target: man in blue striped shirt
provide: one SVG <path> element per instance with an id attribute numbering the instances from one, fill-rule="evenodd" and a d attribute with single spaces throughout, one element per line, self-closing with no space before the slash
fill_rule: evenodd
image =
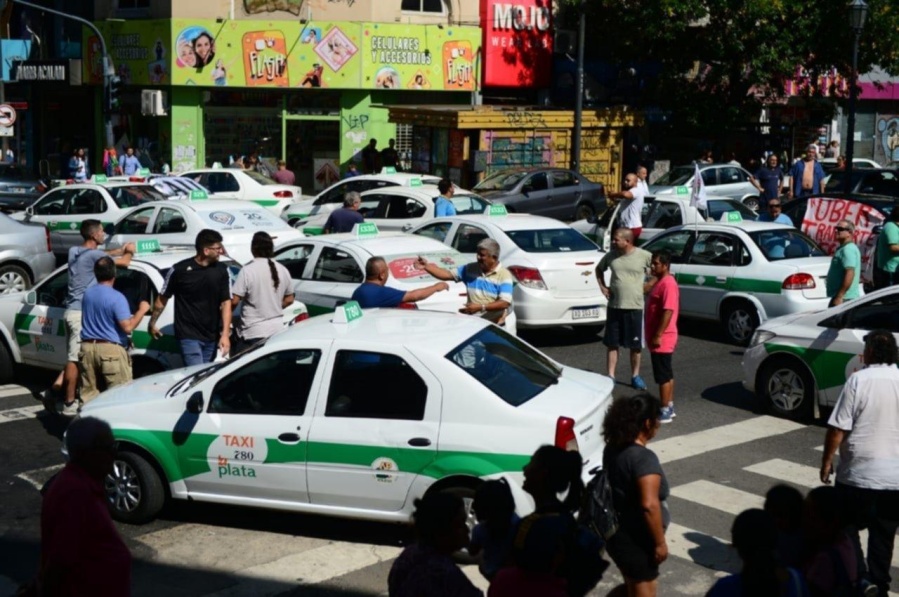
<path id="1" fill-rule="evenodd" d="M 459 311 L 465 314 L 478 315 L 500 325 L 504 322 L 512 303 L 513 278 L 510 272 L 499 264 L 500 249 L 498 244 L 494 239 L 486 238 L 477 244 L 477 261 L 459 267 L 454 271 L 448 270 L 428 261 L 420 256 L 417 262 L 417 267 L 426 271 L 438 280 L 464 282 L 467 288 L 468 301 Z"/>

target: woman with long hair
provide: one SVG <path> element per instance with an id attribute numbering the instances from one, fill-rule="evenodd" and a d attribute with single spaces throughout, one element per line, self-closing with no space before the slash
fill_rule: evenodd
<path id="1" fill-rule="evenodd" d="M 668 558 L 668 549 L 664 534 L 670 519 L 665 501 L 670 493 L 668 483 L 658 458 L 646 445 L 656 434 L 660 425 L 661 403 L 658 398 L 644 392 L 630 397 L 622 397 L 613 401 L 604 419 L 602 434 L 606 442 L 603 458 L 603 468 L 607 473 L 613 496 L 613 502 L 619 518 L 619 529 L 607 542 L 607 551 L 624 577 L 626 593 L 630 597 L 654 597 L 657 592 L 659 565 Z M 620 586 L 612 594 L 625 594 Z"/>
<path id="2" fill-rule="evenodd" d="M 254 260 L 243 267 L 238 275 L 232 290 L 232 309 L 243 301 L 239 323 L 236 329 L 236 337 L 232 341 L 231 354 L 235 355 L 264 340 L 281 330 L 283 309 L 294 302 L 294 291 L 289 271 L 281 264 L 273 260 L 273 240 L 267 232 L 256 232 L 251 240 L 251 250 Z"/>

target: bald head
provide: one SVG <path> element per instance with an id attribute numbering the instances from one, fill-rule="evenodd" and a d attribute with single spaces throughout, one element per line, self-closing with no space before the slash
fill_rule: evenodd
<path id="1" fill-rule="evenodd" d="M 636 171 L 636 174 L 639 179 L 644 181 L 647 179 L 648 173 L 647 169 L 643 166 L 639 166 Z"/>
<path id="2" fill-rule="evenodd" d="M 388 277 L 388 267 L 384 258 L 379 256 L 375 256 L 368 259 L 366 263 L 365 273 L 367 282 L 376 283 L 381 285 L 385 284 Z"/>
<path id="3" fill-rule="evenodd" d="M 634 236 L 632 230 L 628 228 L 617 228 L 614 233 L 613 238 L 619 238 L 624 241 L 626 241 L 630 244 L 634 244 Z"/>

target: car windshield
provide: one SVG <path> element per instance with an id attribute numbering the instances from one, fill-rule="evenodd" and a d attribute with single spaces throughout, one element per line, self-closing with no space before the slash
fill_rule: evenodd
<path id="1" fill-rule="evenodd" d="M 429 262 L 435 263 L 445 269 L 453 271 L 466 262 L 464 257 L 458 252 L 450 248 L 445 251 L 429 252 L 403 253 L 384 256 L 391 274 L 397 282 L 405 284 L 415 284 L 425 281 L 433 281 L 432 277 L 426 272 L 415 267 L 418 256 L 422 256 Z"/>
<path id="2" fill-rule="evenodd" d="M 523 251 L 531 253 L 562 253 L 582 251 L 595 251 L 599 248 L 580 233 L 570 228 L 558 228 L 558 229 L 506 231 L 507 236 Z"/>
<path id="3" fill-rule="evenodd" d="M 227 360 L 214 363 L 209 366 L 191 374 L 182 379 L 169 389 L 166 395 L 168 397 L 176 395 L 189 390 L 226 365 L 233 363 L 237 359 L 242 359 L 247 355 L 256 351 L 264 346 L 266 342 L 259 342 L 233 356 L 232 354 Z"/>
<path id="4" fill-rule="evenodd" d="M 243 174 L 247 175 L 256 182 L 261 185 L 274 185 L 281 184 L 255 171 L 251 170 L 242 170 Z"/>
<path id="5" fill-rule="evenodd" d="M 798 258 L 822 256 L 827 254 L 809 237 L 796 229 L 771 229 L 749 233 L 750 237 L 759 247 L 768 261 L 775 261 Z"/>
<path id="6" fill-rule="evenodd" d="M 472 190 L 479 191 L 508 191 L 515 187 L 522 178 L 528 174 L 524 171 L 502 171 L 488 177 L 476 185 Z"/>
<path id="7" fill-rule="evenodd" d="M 827 181 L 824 191 L 827 192 L 840 192 L 844 190 L 845 179 L 846 171 L 832 171 Z M 860 172 L 853 168 L 851 185 L 853 189 L 858 185 L 863 176 L 865 176 L 865 172 Z"/>
<path id="8" fill-rule="evenodd" d="M 291 229 L 289 225 L 272 212 L 263 208 L 247 206 L 244 202 L 235 201 L 238 205 L 232 208 L 204 209 L 198 210 L 197 214 L 203 223 L 204 227 L 220 230 L 259 230 L 271 233 L 275 231 Z"/>
<path id="9" fill-rule="evenodd" d="M 207 189 L 197 182 L 192 179 L 184 177 L 167 177 L 163 178 L 155 178 L 150 180 L 149 184 L 162 193 L 170 197 L 177 196 L 182 196 L 190 195 L 191 190 L 200 190 L 209 193 Z"/>
<path id="10" fill-rule="evenodd" d="M 654 182 L 653 181 L 652 186 L 678 186 L 685 185 L 695 172 L 695 168 L 693 167 L 682 166 L 671 169 Z"/>
<path id="11" fill-rule="evenodd" d="M 537 351 L 502 329 L 493 325 L 480 331 L 445 356 L 448 359 L 489 389 L 507 403 L 513 406 L 520 406 L 539 394 L 551 385 L 557 383 L 562 372 L 561 368 Z"/>
<path id="12" fill-rule="evenodd" d="M 725 212 L 739 212 L 744 220 L 758 220 L 758 214 L 754 211 L 740 202 L 732 199 L 724 199 L 720 200 L 709 200 L 707 203 L 709 218 L 714 221 L 719 221 Z"/>
<path id="13" fill-rule="evenodd" d="M 124 186 L 108 187 L 107 190 L 118 207 L 123 208 L 133 207 L 151 201 L 166 200 L 167 196 L 151 186 L 147 185 L 136 185 L 132 186 Z"/>

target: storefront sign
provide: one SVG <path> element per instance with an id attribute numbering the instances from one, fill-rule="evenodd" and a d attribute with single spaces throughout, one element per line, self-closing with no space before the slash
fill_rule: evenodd
<path id="1" fill-rule="evenodd" d="M 481 24 L 483 32 L 484 64 L 484 86 L 499 86 L 537 88 L 549 86 L 552 69 L 552 45 L 551 0 L 518 0 L 514 2 L 503 0 L 481 0 Z"/>
<path id="2" fill-rule="evenodd" d="M 69 60 L 57 60 L 55 61 L 17 61 L 13 63 L 13 79 L 18 82 L 58 82 L 69 83 Z"/>
<path id="3" fill-rule="evenodd" d="M 293 21 L 265 22 L 244 21 L 219 24 L 214 21 L 174 20 L 172 37 L 175 41 L 172 81 L 174 85 L 193 85 L 219 87 L 292 87 L 352 89 L 459 90 L 473 90 L 475 78 L 474 65 L 481 32 L 477 27 L 447 27 L 349 22 L 319 22 L 304 24 Z"/>
<path id="4" fill-rule="evenodd" d="M 163 85 L 171 83 L 171 31 L 170 20 L 136 20 L 119 22 L 100 21 L 95 24 L 107 40 L 109 54 L 117 74 L 125 85 Z M 85 38 L 86 56 L 83 65 L 85 82 L 98 85 L 102 83 L 103 74 L 102 63 L 102 51 L 98 38 L 86 30 Z"/>

